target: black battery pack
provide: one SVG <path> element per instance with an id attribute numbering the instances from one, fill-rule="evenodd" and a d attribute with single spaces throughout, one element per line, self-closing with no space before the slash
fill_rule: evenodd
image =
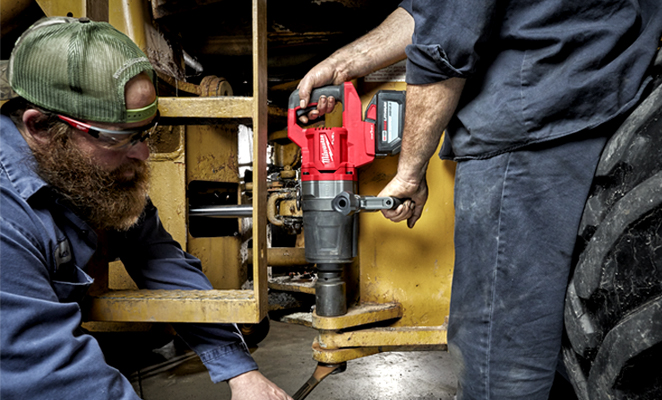
<path id="1" fill-rule="evenodd" d="M 400 153 L 404 124 L 406 91 L 383 90 L 376 93 L 369 103 L 365 113 L 365 122 L 375 123 L 375 157 L 383 157 Z"/>

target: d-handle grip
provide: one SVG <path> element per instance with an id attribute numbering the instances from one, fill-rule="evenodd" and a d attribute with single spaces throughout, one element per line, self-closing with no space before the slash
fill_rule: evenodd
<path id="1" fill-rule="evenodd" d="M 307 107 L 304 109 L 298 109 L 296 113 L 297 119 L 301 116 L 307 114 L 315 108 L 321 96 L 332 97 L 343 104 L 344 92 L 344 85 L 338 85 L 336 86 L 327 86 L 313 89 Z M 289 99 L 288 105 L 289 109 L 296 109 L 300 106 L 299 88 L 298 90 L 293 91 Z"/>

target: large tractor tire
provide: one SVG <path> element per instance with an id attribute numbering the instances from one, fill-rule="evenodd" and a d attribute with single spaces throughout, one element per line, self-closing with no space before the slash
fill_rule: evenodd
<path id="1" fill-rule="evenodd" d="M 567 291 L 565 314 L 567 341 L 563 350 L 565 363 L 577 397 L 581 400 L 619 399 L 662 400 L 662 89 L 659 73 L 652 91 L 627 119 L 608 143 L 602 155 L 580 225 L 575 269 Z M 662 64 L 662 51 L 655 60 L 658 67 Z"/>

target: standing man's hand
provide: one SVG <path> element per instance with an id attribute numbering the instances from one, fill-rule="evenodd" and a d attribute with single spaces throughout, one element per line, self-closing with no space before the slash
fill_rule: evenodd
<path id="1" fill-rule="evenodd" d="M 317 65 L 307 73 L 298 85 L 300 101 L 300 108 L 305 109 L 308 105 L 311 94 L 314 88 L 330 85 L 340 85 L 347 79 L 344 75 L 340 75 L 336 66 L 336 61 L 332 58 L 328 58 Z M 332 112 L 336 104 L 335 97 L 330 97 L 320 96 L 317 105 L 317 109 L 310 111 L 307 115 L 303 115 L 299 118 L 301 122 L 306 123 L 310 120 L 314 120 L 323 115 Z"/>
<path id="2" fill-rule="evenodd" d="M 258 371 L 254 370 L 235 377 L 228 381 L 232 394 L 231 400 L 293 400 L 290 396 L 272 382 L 265 377 Z"/>
<path id="3" fill-rule="evenodd" d="M 382 211 L 385 217 L 395 222 L 406 220 L 409 228 L 413 227 L 420 217 L 428 197 L 428 189 L 425 177 L 429 161 L 438 146 L 441 135 L 454 112 L 464 86 L 464 79 L 452 78 L 443 81 L 424 85 L 407 85 L 406 112 L 401 151 L 399 157 L 397 174 L 377 196 L 383 197 L 390 196 L 410 199 L 394 210 L 386 210 Z"/>
<path id="4" fill-rule="evenodd" d="M 425 177 L 421 179 L 406 179 L 396 175 L 377 196 L 382 197 L 395 197 L 406 200 L 394 210 L 381 210 L 384 216 L 394 222 L 399 222 L 407 219 L 408 228 L 413 228 L 415 224 L 421 216 L 423 210 L 428 197 L 428 189 Z"/>
<path id="5" fill-rule="evenodd" d="M 364 76 L 374 71 L 392 64 L 405 58 L 405 47 L 411 43 L 411 39 L 414 29 L 414 18 L 403 8 L 398 7 L 377 27 L 365 35 L 338 50 L 307 73 L 298 85 L 301 109 L 309 105 L 311 91 L 315 88 L 330 85 L 339 85 L 347 81 Z M 316 109 L 299 118 L 301 122 L 306 123 L 332 111 L 336 104 L 336 99 L 332 97 L 328 98 L 321 96 Z"/>

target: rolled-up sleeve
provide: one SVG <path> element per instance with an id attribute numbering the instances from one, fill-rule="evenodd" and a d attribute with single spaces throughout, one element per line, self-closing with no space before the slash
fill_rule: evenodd
<path id="1" fill-rule="evenodd" d="M 123 237 L 114 239 L 121 243 L 119 255 L 129 273 L 139 287 L 147 289 L 186 290 L 209 290 L 213 287 L 203 273 L 200 261 L 183 250 L 162 225 L 156 208 L 150 203 L 147 207 L 143 220 Z M 173 325 L 178 334 L 199 356 L 209 371 L 212 382 L 224 381 L 244 373 L 258 368 L 250 353 L 236 324 L 220 323 L 182 323 Z"/>
<path id="2" fill-rule="evenodd" d="M 406 47 L 407 61 L 407 84 L 427 84 L 442 81 L 452 77 L 468 78 L 476 69 L 483 51 L 487 49 L 490 36 L 499 17 L 494 0 L 465 0 L 461 1 L 411 0 L 411 4 L 405 0 L 400 6 L 408 10 L 415 20 L 415 27 L 411 45 Z"/>

